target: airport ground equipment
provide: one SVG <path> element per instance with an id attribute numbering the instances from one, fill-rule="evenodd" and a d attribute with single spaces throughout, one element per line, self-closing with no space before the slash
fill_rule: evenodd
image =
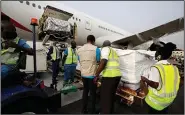
<path id="1" fill-rule="evenodd" d="M 48 49 L 49 44 L 52 42 L 57 42 L 56 46 L 57 46 L 60 51 L 60 52 L 63 57 L 63 51 L 70 45 L 70 41 L 76 39 L 77 29 L 76 23 L 71 23 L 68 21 L 71 16 L 72 18 L 73 14 L 65 12 L 65 11 L 58 9 L 48 5 L 44 11 L 43 15 L 42 16 L 39 21 L 39 33 L 38 33 L 40 41 L 41 40 L 43 40 L 43 46 L 47 47 Z M 63 88 L 62 91 L 66 92 L 69 88 L 71 90 L 72 88 L 72 91 L 75 90 L 75 86 L 73 86 L 69 84 L 69 85 Z M 48 69 L 52 71 L 51 66 L 47 66 L 49 67 Z M 55 90 L 57 86 L 57 82 L 56 81 L 54 88 L 55 86 Z M 51 65 L 51 62 L 49 62 L 48 65 Z M 61 65 L 60 68 L 62 68 Z M 48 43 L 49 41 L 50 43 Z"/>
<path id="2" fill-rule="evenodd" d="M 1 79 L 4 84 L 2 84 L 1 95 L 1 112 L 4 114 L 13 114 L 28 113 L 28 112 L 40 114 L 48 113 L 52 113 L 56 112 L 58 108 L 61 108 L 61 93 L 56 91 L 51 88 L 45 86 L 43 81 L 37 78 L 37 72 L 35 64 L 36 60 L 36 56 L 35 53 L 34 54 L 34 74 L 27 74 L 23 72 L 17 71 L 11 74 L 5 79 Z M 33 48 L 34 52 L 35 52 L 36 48 L 35 41 L 35 30 L 34 32 L 37 23 L 37 19 L 32 19 L 32 23 L 31 24 L 33 27 Z"/>
<path id="3" fill-rule="evenodd" d="M 44 11 L 43 15 L 42 16 L 39 21 L 39 31 L 38 35 L 40 40 L 43 40 L 43 45 L 47 46 L 48 45 L 47 42 L 50 41 L 58 42 L 57 46 L 58 46 L 61 51 L 65 50 L 65 48 L 67 48 L 71 40 L 75 40 L 76 39 L 77 29 L 76 23 L 72 23 L 68 22 L 69 18 L 73 16 L 73 14 L 69 13 L 59 9 L 53 7 L 48 5 Z"/>

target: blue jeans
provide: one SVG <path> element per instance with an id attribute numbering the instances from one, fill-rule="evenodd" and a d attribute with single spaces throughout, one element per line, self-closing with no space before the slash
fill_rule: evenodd
<path id="1" fill-rule="evenodd" d="M 76 72 L 76 66 L 78 65 L 74 64 L 68 64 L 70 65 L 67 64 L 65 65 L 64 66 L 64 81 L 68 82 L 67 81 L 69 80 L 74 81 L 74 77 Z"/>

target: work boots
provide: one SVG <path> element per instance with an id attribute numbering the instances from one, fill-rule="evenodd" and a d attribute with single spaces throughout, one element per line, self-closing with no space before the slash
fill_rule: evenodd
<path id="1" fill-rule="evenodd" d="M 63 87 L 65 87 L 68 83 L 69 82 L 65 81 L 63 83 Z"/>
<path id="2" fill-rule="evenodd" d="M 52 80 L 52 84 L 50 84 L 50 87 L 56 90 L 57 90 L 57 84 L 58 82 L 56 81 L 58 81 L 55 76 Z"/>
<path id="3" fill-rule="evenodd" d="M 68 84 L 72 84 L 74 81 L 75 80 L 70 80 L 69 79 Z"/>
<path id="4" fill-rule="evenodd" d="M 64 81 L 63 83 L 63 87 L 67 86 L 65 85 L 70 85 L 75 81 L 69 80 L 68 81 Z"/>

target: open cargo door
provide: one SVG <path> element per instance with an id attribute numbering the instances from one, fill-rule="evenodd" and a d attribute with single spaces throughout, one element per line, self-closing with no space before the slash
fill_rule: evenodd
<path id="1" fill-rule="evenodd" d="M 63 10 L 58 9 L 54 7 L 47 5 L 43 15 L 50 17 L 56 18 L 62 20 L 68 21 L 70 17 L 71 18 L 73 15 L 74 14 L 65 11 Z"/>
<path id="2" fill-rule="evenodd" d="M 73 24 L 67 21 L 73 16 L 73 14 L 60 9 L 58 9 L 54 7 L 47 5 L 42 16 L 39 21 L 39 39 L 42 40 L 46 38 L 48 39 L 44 41 L 47 42 L 47 40 L 62 41 L 64 42 L 65 41 L 69 38 L 74 39 L 74 35 L 75 33 L 73 28 Z"/>

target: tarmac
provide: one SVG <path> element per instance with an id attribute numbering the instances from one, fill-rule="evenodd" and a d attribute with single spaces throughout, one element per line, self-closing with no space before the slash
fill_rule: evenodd
<path id="1" fill-rule="evenodd" d="M 82 90 L 78 90 L 77 92 L 73 92 L 69 93 L 66 95 L 61 94 L 61 103 L 62 107 L 58 110 L 57 114 L 79 114 L 81 113 L 82 97 Z M 128 106 L 125 104 L 120 102 L 120 97 L 117 96 L 115 102 L 114 113 L 117 114 L 147 114 L 147 111 L 148 109 L 145 103 L 144 104 L 143 106 L 137 105 L 139 104 L 134 104 L 130 106 Z M 171 105 L 170 104 L 169 110 L 169 114 L 184 114 L 184 85 L 180 87 L 177 97 Z M 43 79 L 46 86 L 49 86 L 51 82 L 51 73 L 44 73 L 41 75 L 41 79 Z M 63 78 L 61 72 L 59 78 L 58 76 L 59 81 L 58 84 L 57 89 L 61 89 L 62 88 Z M 97 102 L 96 109 L 97 107 L 97 112 L 98 114 L 100 109 L 99 102 L 99 96 L 97 96 Z M 90 102 L 92 100 L 89 100 L 89 104 Z"/>

